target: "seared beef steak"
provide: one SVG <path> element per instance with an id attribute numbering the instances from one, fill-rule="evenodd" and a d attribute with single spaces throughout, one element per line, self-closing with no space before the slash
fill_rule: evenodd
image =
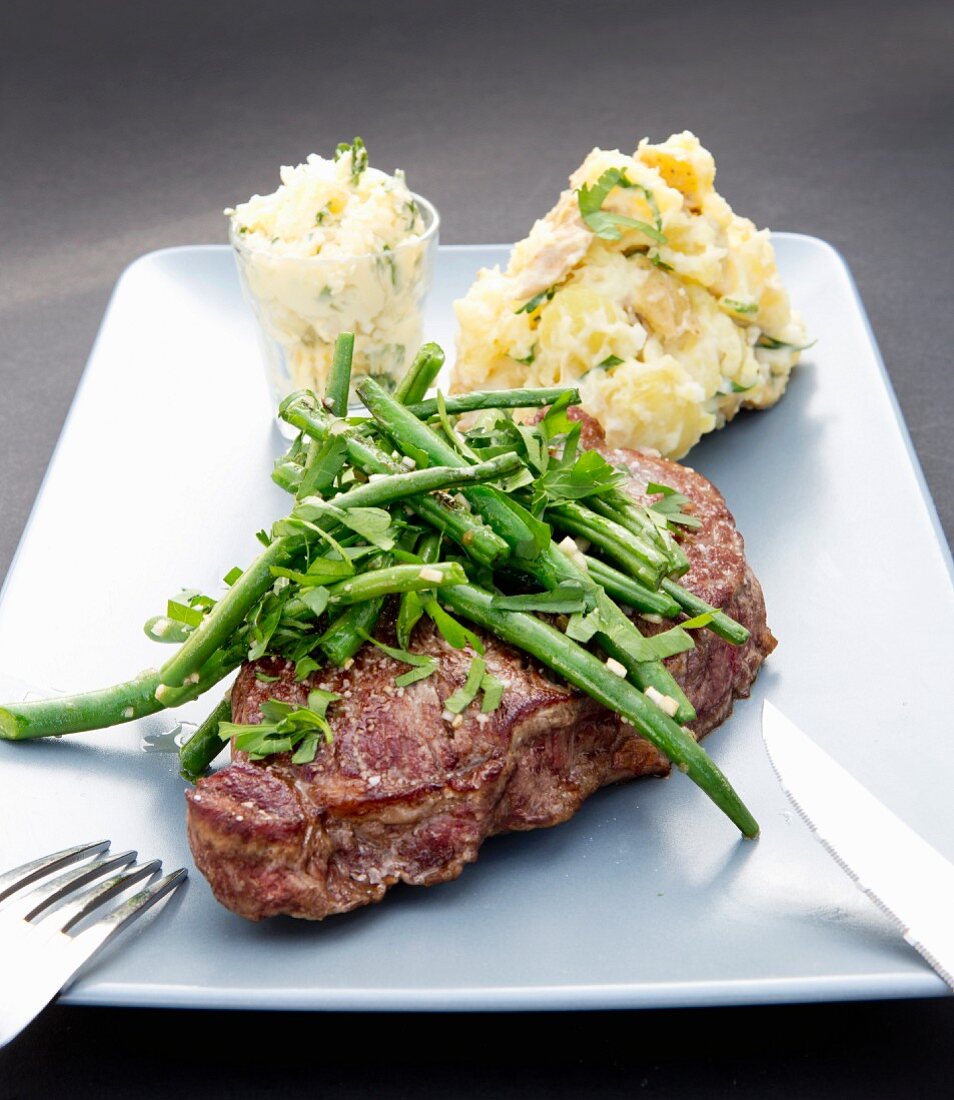
<path id="1" fill-rule="evenodd" d="M 464 680 L 473 653 L 450 648 L 427 621 L 419 624 L 410 648 L 440 657 L 438 672 L 404 689 L 394 687 L 394 677 L 407 668 L 366 644 L 348 669 L 321 669 L 299 685 L 284 660 L 268 659 L 243 667 L 232 693 L 234 721 L 260 722 L 259 705 L 269 697 L 302 704 L 315 685 L 343 695 L 328 711 L 335 737 L 309 765 L 292 765 L 286 756 L 253 763 L 239 758 L 188 792 L 188 836 L 195 860 L 221 903 L 252 920 L 282 913 L 316 920 L 379 900 L 398 881 L 427 886 L 454 878 L 476 856 L 483 840 L 494 833 L 553 825 L 568 819 L 598 786 L 638 776 L 668 774 L 669 763 L 620 719 L 575 690 L 552 681 L 531 658 L 493 639 L 485 637 L 487 669 L 507 685 L 500 708 L 485 716 L 473 705 L 457 720 L 444 712 L 443 702 Z M 753 635 L 744 647 L 734 647 L 707 631 L 696 633 L 697 647 L 666 662 L 699 713 L 691 728 L 699 738 L 727 717 L 737 696 L 746 696 L 760 664 L 776 644 L 767 627 L 761 588 L 745 562 L 742 539 L 720 493 L 699 474 L 666 460 L 603 447 L 596 427 L 585 422 L 583 443 L 632 471 L 631 491 L 638 497 L 649 481 L 666 484 L 688 496 L 703 525 L 684 542 L 691 565 L 684 586 L 745 624 Z M 266 683 L 255 678 L 256 667 L 279 681 Z M 379 636 L 390 638 L 391 624 L 383 621 Z"/>

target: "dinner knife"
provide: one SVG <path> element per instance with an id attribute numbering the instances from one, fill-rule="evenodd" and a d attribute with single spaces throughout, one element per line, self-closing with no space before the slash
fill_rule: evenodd
<path id="1" fill-rule="evenodd" d="M 954 866 L 885 806 L 767 700 L 763 707 L 762 733 L 771 762 L 787 797 L 822 845 L 865 894 L 901 928 L 905 940 L 919 952 L 948 985 L 954 989 Z"/>

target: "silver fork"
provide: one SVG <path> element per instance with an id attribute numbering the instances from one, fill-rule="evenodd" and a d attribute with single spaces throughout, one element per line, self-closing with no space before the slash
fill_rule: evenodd
<path id="1" fill-rule="evenodd" d="M 136 851 L 109 854 L 109 840 L 75 846 L 43 857 L 0 875 L 0 1048 L 10 1041 L 69 983 L 85 962 L 126 926 L 181 884 L 188 874 L 182 867 L 136 893 L 75 935 L 68 934 L 73 927 L 106 902 L 118 897 L 135 884 L 155 877 L 162 867 L 159 859 L 136 864 Z M 74 864 L 66 873 L 49 876 Z"/>

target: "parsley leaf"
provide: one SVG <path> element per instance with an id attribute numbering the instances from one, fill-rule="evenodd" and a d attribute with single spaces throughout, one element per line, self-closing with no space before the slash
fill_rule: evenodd
<path id="1" fill-rule="evenodd" d="M 581 613 L 577 613 L 571 616 L 565 631 L 566 635 L 572 639 L 582 643 L 588 643 L 595 633 L 602 628 L 603 622 L 602 617 L 598 608 L 594 609 L 585 615 Z"/>
<path id="2" fill-rule="evenodd" d="M 298 597 L 312 612 L 316 618 L 320 617 L 327 608 L 330 597 L 328 589 L 322 586 L 316 586 L 314 587 L 304 588 L 298 593 Z"/>
<path id="3" fill-rule="evenodd" d="M 681 508 L 690 503 L 689 499 L 670 487 L 652 482 L 647 485 L 647 493 L 654 494 L 661 493 L 663 498 L 647 506 L 650 514 L 662 517 L 665 526 L 676 525 L 692 529 L 698 529 L 701 525 L 701 521 L 698 517 L 684 513 Z"/>
<path id="4" fill-rule="evenodd" d="M 352 576 L 355 571 L 350 560 L 346 560 L 320 557 L 314 560 L 304 573 L 283 567 L 275 566 L 270 567 L 271 574 L 276 577 L 284 577 L 306 588 L 320 586 Z"/>
<path id="5" fill-rule="evenodd" d="M 619 240 L 621 236 L 620 228 L 635 228 L 660 244 L 667 244 L 667 239 L 661 231 L 661 218 L 650 190 L 628 179 L 625 168 L 613 168 L 605 170 L 593 186 L 585 184 L 577 191 L 579 208 L 582 219 L 598 238 L 610 240 Z M 654 215 L 656 225 L 652 226 L 645 222 L 601 209 L 604 201 L 615 187 L 638 189 L 646 198 Z"/>
<path id="6" fill-rule="evenodd" d="M 268 593 L 255 609 L 249 617 L 250 635 L 251 644 L 248 653 L 248 660 L 256 660 L 264 655 L 281 619 L 284 600 L 274 593 Z"/>
<path id="7" fill-rule="evenodd" d="M 465 627 L 444 610 L 433 596 L 423 600 L 425 611 L 434 622 L 442 636 L 453 648 L 460 649 L 469 644 L 479 653 L 484 653 L 484 647 L 480 639 L 472 631 Z"/>
<path id="8" fill-rule="evenodd" d="M 533 611 L 556 614 L 572 614 L 584 611 L 587 604 L 584 585 L 575 581 L 563 581 L 554 589 L 537 593 L 508 596 L 494 596 L 491 602 L 492 608 L 508 611 L 519 611 L 524 612 Z"/>
<path id="9" fill-rule="evenodd" d="M 386 509 L 371 507 L 336 509 L 343 524 L 381 550 L 391 550 L 394 546 L 394 539 L 391 533 L 391 515 Z"/>
<path id="10" fill-rule="evenodd" d="M 295 678 L 296 682 L 301 682 L 305 680 L 310 673 L 318 670 L 321 666 L 317 660 L 310 656 L 304 656 L 295 663 Z"/>
<path id="11" fill-rule="evenodd" d="M 297 505 L 289 517 L 276 523 L 273 529 L 276 534 L 283 535 L 294 532 L 301 523 L 333 547 L 343 559 L 348 556 L 338 543 L 325 531 L 316 525 L 314 521 L 322 517 L 331 516 L 373 545 L 383 550 L 391 550 L 395 545 L 390 514 L 386 509 L 374 507 L 354 507 L 345 509 L 316 497 L 308 497 Z"/>
<path id="12" fill-rule="evenodd" d="M 567 445 L 561 459 L 552 462 L 549 469 L 534 482 L 534 494 L 533 505 L 536 509 L 566 501 L 604 495 L 616 489 L 626 478 L 625 474 L 608 463 L 598 451 L 584 451 L 577 459 L 574 448 Z"/>
<path id="13" fill-rule="evenodd" d="M 342 436 L 330 435 L 321 445 L 316 445 L 306 464 L 296 496 L 299 501 L 311 495 L 324 495 L 331 487 L 344 466 L 347 448 L 347 440 Z"/>

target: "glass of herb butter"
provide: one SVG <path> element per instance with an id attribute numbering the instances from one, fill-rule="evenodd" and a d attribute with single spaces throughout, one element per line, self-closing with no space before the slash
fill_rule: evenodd
<path id="1" fill-rule="evenodd" d="M 352 376 L 373 375 L 389 388 L 401 376 L 421 342 L 424 304 L 429 290 L 438 243 L 439 215 L 431 203 L 408 190 L 400 170 L 391 175 L 370 167 L 364 143 L 359 139 L 338 146 L 333 160 L 311 155 L 302 165 L 281 168 L 281 187 L 229 210 L 229 233 L 244 294 L 257 319 L 267 374 L 277 405 L 289 392 L 306 387 L 322 394 L 330 367 L 335 337 L 344 330 L 356 333 Z"/>

